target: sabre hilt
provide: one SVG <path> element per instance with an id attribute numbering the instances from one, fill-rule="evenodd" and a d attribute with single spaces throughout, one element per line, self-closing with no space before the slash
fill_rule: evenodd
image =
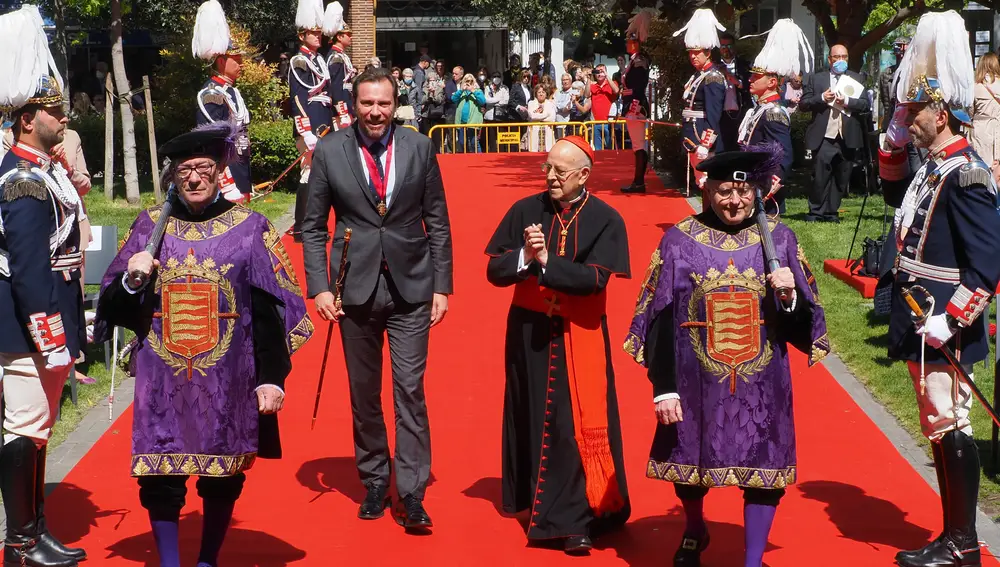
<path id="1" fill-rule="evenodd" d="M 930 315 L 933 307 L 933 297 L 931 293 L 923 287 L 919 285 L 912 285 L 912 286 L 900 288 L 902 297 L 909 307 L 911 311 L 911 316 L 915 323 L 919 324 L 923 324 Z"/>

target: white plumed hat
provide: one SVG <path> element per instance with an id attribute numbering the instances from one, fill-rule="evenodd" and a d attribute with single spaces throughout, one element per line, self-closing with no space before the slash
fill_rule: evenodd
<path id="1" fill-rule="evenodd" d="M 10 112 L 29 104 L 39 104 L 47 106 L 63 105 L 63 82 L 52 57 L 43 25 L 43 21 L 37 6 L 25 4 L 17 11 L 0 15 L 0 59 L 0 85 L 0 112 Z"/>
<path id="2" fill-rule="evenodd" d="M 772 74 L 782 77 L 791 77 L 811 73 L 814 56 L 813 51 L 805 34 L 790 18 L 777 20 L 768 33 L 764 47 L 755 59 L 751 72 L 765 74 Z"/>
<path id="3" fill-rule="evenodd" d="M 298 30 L 322 30 L 324 21 L 324 11 L 323 0 L 298 0 L 295 23 Z"/>
<path id="4" fill-rule="evenodd" d="M 724 27 L 719 23 L 715 15 L 710 9 L 703 8 L 695 11 L 691 18 L 685 26 L 673 34 L 674 38 L 684 32 L 684 42 L 687 50 L 700 49 L 712 49 L 720 46 L 718 31 L 726 31 Z"/>
<path id="5" fill-rule="evenodd" d="M 345 23 L 343 15 L 344 9 L 340 2 L 336 0 L 327 6 L 323 23 L 323 33 L 327 36 L 334 37 L 341 32 L 351 32 L 349 26 Z"/>
<path id="6" fill-rule="evenodd" d="M 916 31 L 898 68 L 896 78 L 896 95 L 899 103 L 946 102 L 953 116 L 967 124 L 972 123 L 967 111 L 972 106 L 975 80 L 973 62 L 968 40 L 968 35 L 963 18 L 953 10 L 943 12 L 933 12 L 925 14 L 919 20 Z"/>
<path id="7" fill-rule="evenodd" d="M 213 61 L 217 56 L 229 53 L 232 49 L 230 30 L 223 8 L 218 0 L 207 0 L 198 9 L 195 22 L 192 43 L 192 55 L 202 60 Z"/>

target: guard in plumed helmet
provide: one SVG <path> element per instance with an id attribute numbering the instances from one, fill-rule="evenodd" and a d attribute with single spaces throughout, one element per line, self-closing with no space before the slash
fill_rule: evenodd
<path id="1" fill-rule="evenodd" d="M 87 339 L 82 303 L 80 234 L 78 221 L 83 212 L 82 204 L 62 165 L 50 158 L 53 147 L 62 142 L 67 124 L 61 77 L 45 63 L 52 60 L 38 7 L 26 4 L 20 10 L 0 16 L 0 53 L 23 64 L 0 81 L 0 122 L 10 119 L 15 143 L 0 163 L 0 377 L 6 409 L 3 422 L 4 441 L 0 454 L 0 489 L 7 521 L 2 564 L 32 567 L 72 567 L 87 556 L 83 550 L 66 548 L 47 531 L 44 510 L 46 447 L 58 412 L 62 389 Z"/>
<path id="2" fill-rule="evenodd" d="M 331 126 L 333 111 L 329 89 L 330 74 L 326 60 L 318 53 L 322 44 L 324 16 L 323 0 L 299 0 L 296 15 L 296 24 L 301 44 L 298 51 L 290 60 L 288 82 L 290 92 L 292 116 L 294 124 L 293 133 L 299 153 L 308 152 L 302 162 L 294 216 L 294 223 L 289 232 L 297 242 L 301 242 L 300 226 L 305 210 L 309 174 L 311 169 L 312 153 L 319 139 Z"/>
<path id="3" fill-rule="evenodd" d="M 622 193 L 645 193 L 644 177 L 649 161 L 648 147 L 646 136 L 650 108 L 646 92 L 649 81 L 649 57 L 641 52 L 641 44 L 647 40 L 650 22 L 659 12 L 654 8 L 641 8 L 629 21 L 629 26 L 626 31 L 626 50 L 629 55 L 628 62 L 622 72 L 621 107 L 634 154 L 635 164 L 634 176 L 631 184 L 621 189 Z"/>
<path id="4" fill-rule="evenodd" d="M 334 1 L 327 7 L 324 20 L 324 34 L 332 38 L 334 42 L 331 47 L 327 62 L 330 73 L 330 80 L 328 84 L 328 92 L 332 101 L 333 115 L 333 128 L 337 130 L 348 127 L 352 124 L 354 119 L 353 84 L 357 71 L 345 50 L 351 46 L 352 40 L 352 32 L 349 26 L 343 19 L 343 8 L 339 2 Z"/>
<path id="5" fill-rule="evenodd" d="M 697 187 L 702 188 L 706 174 L 697 170 L 697 165 L 715 153 L 735 148 L 724 148 L 725 136 L 721 135 L 721 118 L 725 109 L 727 80 L 725 75 L 711 60 L 711 51 L 720 45 L 718 31 L 725 30 L 711 10 L 702 8 L 695 11 L 687 25 L 674 33 L 675 37 L 683 33 L 689 59 L 695 71 L 685 85 L 683 93 L 684 108 L 682 112 L 683 122 L 683 144 L 688 156 L 689 166 Z"/>
<path id="6" fill-rule="evenodd" d="M 250 121 L 250 113 L 235 83 L 242 71 L 242 60 L 243 52 L 232 44 L 229 27 L 222 7 L 218 0 L 209 0 L 201 5 L 197 13 L 192 42 L 193 56 L 213 64 L 213 74 L 198 93 L 196 119 L 199 125 L 221 121 L 230 121 L 239 125 L 242 131 L 237 143 L 237 155 L 220 177 L 219 186 L 221 194 L 230 201 L 247 202 L 252 191 L 250 142 L 248 129 Z"/>
<path id="7" fill-rule="evenodd" d="M 972 366 L 989 355 L 986 311 L 1000 279 L 1000 218 L 997 211 L 997 189 L 989 168 L 960 133 L 960 127 L 971 125 L 967 111 L 973 102 L 974 72 L 964 19 L 954 11 L 924 14 L 899 67 L 895 94 L 898 104 L 878 156 L 886 203 L 897 208 L 893 227 L 898 254 L 895 266 L 888 343 L 889 357 L 907 362 L 917 398 L 923 433 L 930 442 L 942 500 L 943 532 L 922 549 L 898 552 L 895 559 L 902 567 L 980 566 L 980 552 L 976 526 L 980 463 L 969 416 L 973 396 L 967 384 L 960 379 L 939 348 L 950 347 L 971 376 Z M 928 318 L 916 322 L 901 291 L 923 295 L 921 287 L 933 297 Z M 916 171 L 910 171 L 905 145 L 909 143 L 929 152 L 927 162 Z"/>
<path id="8" fill-rule="evenodd" d="M 768 35 L 765 45 L 753 64 L 749 81 L 749 91 L 756 101 L 756 107 L 748 111 L 740 123 L 737 140 L 741 148 L 752 144 L 775 143 L 782 147 L 784 155 L 779 172 L 776 176 L 777 183 L 766 198 L 766 206 L 770 214 L 785 212 L 785 193 L 780 187 L 788 177 L 794 158 L 790 126 L 790 114 L 783 104 L 780 88 L 784 80 L 812 72 L 813 52 L 804 33 L 790 18 L 776 21 Z"/>
<path id="9" fill-rule="evenodd" d="M 103 277 L 94 328 L 95 341 L 108 341 L 115 326 L 135 332 L 127 367 L 135 382 L 129 474 L 137 479 L 140 504 L 147 510 L 160 567 L 181 567 L 178 518 L 186 500 L 188 477 L 195 476 L 204 516 L 197 567 L 215 567 L 249 468 L 258 460 L 282 457 L 277 414 L 282 409 L 292 354 L 311 337 L 313 326 L 278 230 L 263 215 L 220 197 L 219 182 L 227 165 L 237 156 L 240 125 L 223 121 L 202 125 L 165 143 L 158 152 L 166 160 L 162 175 L 171 207 L 157 206 L 140 212 Z"/>

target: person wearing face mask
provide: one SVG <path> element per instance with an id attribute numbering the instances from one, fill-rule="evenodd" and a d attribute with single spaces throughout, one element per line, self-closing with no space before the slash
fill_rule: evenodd
<path id="1" fill-rule="evenodd" d="M 786 180 L 794 158 L 791 135 L 790 115 L 787 109 L 781 104 L 780 83 L 783 79 L 810 72 L 813 59 L 813 54 L 801 29 L 790 19 L 781 19 L 776 22 L 768 34 L 764 47 L 755 60 L 750 78 L 750 93 L 756 98 L 757 106 L 745 115 L 739 127 L 738 140 L 740 147 L 769 143 L 782 148 L 784 157 L 777 177 L 778 189 L 769 188 L 770 193 L 765 203 L 769 214 L 784 214 L 784 192 L 779 185 Z"/>
<path id="2" fill-rule="evenodd" d="M 703 512 L 704 497 L 713 489 L 738 486 L 743 493 L 745 551 L 744 562 L 730 561 L 725 564 L 760 567 L 777 507 L 787 488 L 798 478 L 789 350 L 794 348 L 807 356 L 810 367 L 831 351 L 815 279 L 791 229 L 777 220 L 769 223 L 779 267 L 772 271 L 766 264 L 755 215 L 755 192 L 768 189 L 778 164 L 771 152 L 752 147 L 748 150 L 719 153 L 697 165 L 705 174 L 706 210 L 678 222 L 665 233 L 651 259 L 623 349 L 645 368 L 652 387 L 656 426 L 646 476 L 672 483 L 684 509 L 685 523 L 681 544 L 674 555 L 674 566 L 698 566 L 711 537 Z M 768 419 L 746 419 L 746 415 L 764 416 Z"/>
<path id="3" fill-rule="evenodd" d="M 972 123 L 968 112 L 973 103 L 975 79 L 965 20 L 953 10 L 922 16 L 898 70 L 896 91 L 897 108 L 879 153 L 879 168 L 886 205 L 897 207 L 893 232 L 898 255 L 892 275 L 892 301 L 887 341 L 889 359 L 906 361 L 915 391 L 923 435 L 929 440 L 939 487 L 943 525 L 940 535 L 920 549 L 897 552 L 895 560 L 902 567 L 977 566 L 982 562 L 976 523 L 981 464 L 969 414 L 974 396 L 940 349 L 946 346 L 961 354 L 960 362 L 971 378 L 973 365 L 990 357 L 987 325 L 990 305 L 1000 277 L 1000 217 L 997 213 L 997 190 L 989 167 L 960 132 Z M 934 300 L 927 318 L 915 323 L 901 293 L 904 289 L 920 285 Z M 917 170 L 910 169 L 905 144 L 929 151 L 927 161 Z"/>
<path id="4" fill-rule="evenodd" d="M 808 74 L 803 81 L 803 94 L 799 104 L 800 110 L 813 112 L 813 117 L 805 132 L 806 148 L 812 150 L 815 168 L 813 188 L 809 196 L 809 212 L 804 219 L 808 222 L 840 222 L 839 209 L 842 198 L 848 191 L 856 152 L 864 147 L 865 130 L 862 115 L 870 111 L 870 103 L 866 93 L 861 93 L 856 97 L 837 94 L 836 87 L 841 77 L 847 76 L 863 84 L 865 79 L 857 73 L 848 70 L 848 49 L 842 44 L 831 46 L 829 58 L 830 70 Z"/>
<path id="5" fill-rule="evenodd" d="M 402 70 L 402 79 L 399 90 L 399 107 L 396 114 L 397 119 L 401 120 L 401 124 L 417 127 L 416 110 L 419 100 L 419 91 L 415 84 L 414 73 L 412 69 L 407 68 Z"/>
<path id="6" fill-rule="evenodd" d="M 483 118 L 486 123 L 501 123 L 509 121 L 509 117 L 507 113 L 510 95 L 507 87 L 503 84 L 501 72 L 494 72 L 484 92 L 486 103 L 486 111 Z M 482 135 L 485 139 L 480 143 L 491 152 L 496 152 L 498 148 L 496 133 L 500 130 L 496 128 L 484 128 Z"/>
<path id="7" fill-rule="evenodd" d="M 718 30 L 724 30 L 711 10 L 702 8 L 695 11 L 687 25 L 674 33 L 674 38 L 684 32 L 684 41 L 690 62 L 695 71 L 684 87 L 683 96 L 685 107 L 682 112 L 683 122 L 683 145 L 688 157 L 689 171 L 687 193 L 691 193 L 692 188 L 701 189 L 706 175 L 697 169 L 697 164 L 706 159 L 714 152 L 719 152 L 729 149 L 725 145 L 726 136 L 721 135 L 721 119 L 724 112 L 726 92 L 726 76 L 711 60 L 711 50 L 719 45 Z"/>

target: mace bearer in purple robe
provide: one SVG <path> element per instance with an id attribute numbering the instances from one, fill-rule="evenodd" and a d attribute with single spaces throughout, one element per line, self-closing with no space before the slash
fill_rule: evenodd
<path id="1" fill-rule="evenodd" d="M 189 476 L 198 476 L 197 490 L 202 499 L 204 519 L 198 567 L 214 567 L 246 476 L 257 458 L 281 458 L 277 413 L 283 408 L 285 379 L 291 369 L 290 356 L 311 337 L 313 330 L 295 273 L 280 240 L 282 234 L 264 216 L 220 197 L 219 180 L 235 153 L 241 130 L 238 124 L 216 121 L 165 143 L 158 153 L 167 160 L 162 179 L 172 206 L 155 206 L 139 214 L 103 279 L 95 326 L 95 342 L 107 340 L 116 325 L 136 332 L 127 369 L 136 378 L 130 472 L 138 479 L 140 502 L 148 511 L 161 567 L 180 567 L 178 524 Z M 168 215 L 162 234 L 156 229 L 163 215 Z M 159 246 L 146 246 L 162 236 Z"/>
<path id="2" fill-rule="evenodd" d="M 824 316 L 813 275 L 791 229 L 772 218 L 767 222 L 780 268 L 767 267 L 761 230 L 755 219 L 755 192 L 771 188 L 771 177 L 781 164 L 781 147 L 767 146 L 765 151 L 723 152 L 700 163 L 697 170 L 705 173 L 707 210 L 678 222 L 663 237 L 652 257 L 624 349 L 648 370 L 657 421 L 646 477 L 673 482 L 686 516 L 686 527 L 673 565 L 697 565 L 710 540 L 701 507 L 709 488 L 739 486 L 744 492 L 745 566 L 760 567 L 776 506 L 797 473 L 789 353 L 789 344 L 807 355 L 811 366 L 830 352 Z"/>

